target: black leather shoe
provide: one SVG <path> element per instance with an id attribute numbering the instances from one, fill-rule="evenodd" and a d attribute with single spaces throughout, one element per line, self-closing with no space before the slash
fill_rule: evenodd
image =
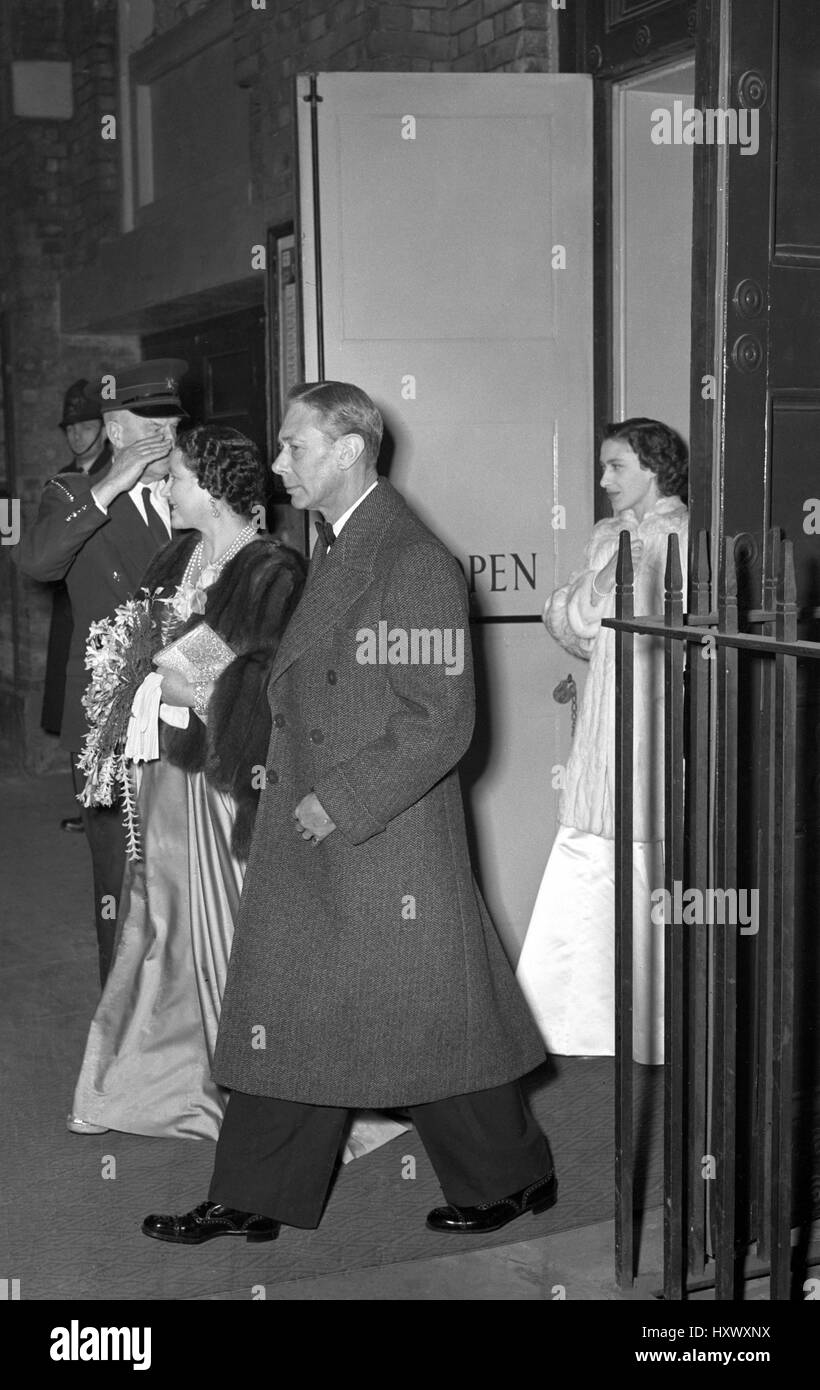
<path id="1" fill-rule="evenodd" d="M 485 1233 L 497 1230 L 529 1211 L 539 1214 L 554 1206 L 557 1200 L 557 1180 L 554 1173 L 516 1193 L 493 1202 L 471 1207 L 459 1207 L 452 1205 L 432 1210 L 427 1217 L 427 1227 L 437 1232 L 458 1233 Z"/>
<path id="2" fill-rule="evenodd" d="M 141 1227 L 142 1232 L 151 1238 L 181 1244 L 199 1244 L 219 1236 L 237 1236 L 246 1238 L 249 1243 L 271 1241 L 278 1235 L 280 1223 L 271 1218 L 242 1211 L 207 1201 L 181 1216 L 152 1214 L 145 1218 Z"/>

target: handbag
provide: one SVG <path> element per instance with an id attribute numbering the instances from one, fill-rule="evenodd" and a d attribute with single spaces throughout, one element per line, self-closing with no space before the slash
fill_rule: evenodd
<path id="1" fill-rule="evenodd" d="M 206 623 L 201 623 L 175 641 L 160 650 L 153 659 L 155 665 L 178 671 L 192 684 L 213 682 L 235 658 L 234 650 Z"/>

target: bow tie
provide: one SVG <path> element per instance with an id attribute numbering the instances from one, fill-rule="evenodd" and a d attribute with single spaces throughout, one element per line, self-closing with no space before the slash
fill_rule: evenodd
<path id="1" fill-rule="evenodd" d="M 324 520 L 315 521 L 316 530 L 326 547 L 330 547 L 334 544 L 336 537 L 332 524 Z"/>

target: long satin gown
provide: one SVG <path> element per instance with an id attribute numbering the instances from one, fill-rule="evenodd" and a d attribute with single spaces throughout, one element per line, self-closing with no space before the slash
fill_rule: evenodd
<path id="1" fill-rule="evenodd" d="M 140 768 L 138 794 L 143 860 L 127 865 L 119 908 L 115 955 L 106 986 L 91 1025 L 72 1107 L 73 1116 L 114 1130 L 154 1136 L 217 1139 L 229 1093 L 213 1083 L 210 1073 L 234 928 L 243 883 L 244 865 L 232 855 L 230 843 L 236 808 L 234 799 L 210 786 L 202 772 L 190 774 L 161 759 Z M 364 1111 L 354 1120 L 343 1159 L 357 1158 L 407 1129 L 408 1125 Z"/>
<path id="2" fill-rule="evenodd" d="M 614 951 L 615 947 L 615 841 L 570 827 L 560 826 L 550 853 L 515 974 L 550 1051 L 556 1055 L 612 1056 L 615 1051 Z M 652 923 L 652 892 L 664 884 L 663 842 L 633 843 L 633 1058 L 644 1064 L 661 1064 L 664 1056 L 663 929 Z"/>

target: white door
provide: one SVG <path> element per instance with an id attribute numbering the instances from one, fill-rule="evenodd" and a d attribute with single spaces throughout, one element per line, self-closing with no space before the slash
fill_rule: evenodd
<path id="1" fill-rule="evenodd" d="M 582 688 L 585 664 L 565 654 L 539 621 L 545 598 L 576 567 L 593 521 L 592 320 L 592 79 L 584 75 L 319 74 L 317 112 L 324 377 L 360 384 L 382 408 L 395 445 L 389 478 L 460 560 L 473 589 L 479 704 L 474 748 L 465 768 L 466 797 L 477 843 L 477 872 L 493 915 L 513 959 L 523 938 L 557 823 L 558 785 L 570 746 L 570 707 L 553 702 L 552 689 L 571 671 Z M 306 379 L 318 376 L 316 273 L 309 78 L 297 80 Z"/>

